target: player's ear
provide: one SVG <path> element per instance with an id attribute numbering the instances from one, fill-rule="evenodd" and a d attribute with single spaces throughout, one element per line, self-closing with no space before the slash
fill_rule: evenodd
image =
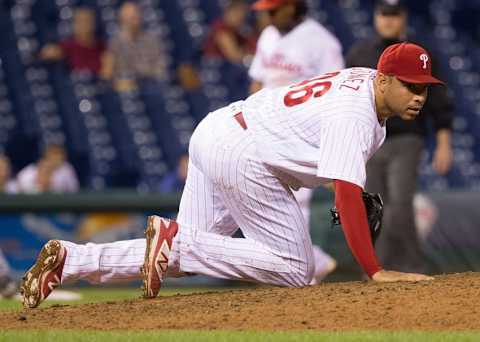
<path id="1" fill-rule="evenodd" d="M 390 77 L 382 73 L 378 72 L 375 80 L 377 84 L 377 87 L 383 92 L 384 92 L 386 88 L 391 82 L 391 81 Z"/>

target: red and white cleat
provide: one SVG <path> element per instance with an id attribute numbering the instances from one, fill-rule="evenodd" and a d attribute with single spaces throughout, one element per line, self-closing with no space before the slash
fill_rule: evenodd
<path id="1" fill-rule="evenodd" d="M 164 276 L 167 272 L 169 257 L 172 247 L 172 242 L 178 231 L 178 225 L 175 221 L 162 218 L 158 216 L 149 216 L 147 226 L 145 233 L 146 237 L 146 251 L 144 264 L 141 269 L 143 277 L 143 298 L 154 298 L 158 295 Z"/>
<path id="2" fill-rule="evenodd" d="M 62 273 L 66 258 L 67 253 L 65 249 L 58 240 L 49 240 L 44 246 L 38 255 L 36 263 L 26 272 L 22 279 L 20 287 L 20 292 L 23 298 L 23 306 L 26 308 L 35 308 L 44 300 L 49 296 L 53 289 L 60 285 Z"/>

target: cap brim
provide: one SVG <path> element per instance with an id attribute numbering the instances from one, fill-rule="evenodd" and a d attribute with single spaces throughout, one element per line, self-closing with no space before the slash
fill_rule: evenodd
<path id="1" fill-rule="evenodd" d="M 282 5 L 281 3 L 277 3 L 269 1 L 259 0 L 260 1 L 256 1 L 251 7 L 253 10 L 260 11 L 269 10 L 274 9 Z"/>
<path id="2" fill-rule="evenodd" d="M 419 84 L 425 84 L 440 85 L 444 85 L 446 84 L 442 81 L 432 76 L 426 75 L 416 75 L 412 76 L 395 76 L 400 80 L 408 83 Z"/>

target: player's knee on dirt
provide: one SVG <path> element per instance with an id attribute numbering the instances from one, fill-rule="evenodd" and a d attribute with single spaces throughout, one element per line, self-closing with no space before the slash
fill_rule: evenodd
<path id="1" fill-rule="evenodd" d="M 290 286 L 299 288 L 307 286 L 310 284 L 313 278 L 313 273 L 308 273 L 308 274 L 304 272 L 295 272 L 292 276 L 292 280 Z"/>
<path id="2" fill-rule="evenodd" d="M 311 282 L 313 278 L 314 274 L 314 262 L 313 257 L 306 260 L 304 264 L 292 271 L 290 275 L 290 282 L 289 286 L 294 287 L 303 287 L 308 286 Z"/>

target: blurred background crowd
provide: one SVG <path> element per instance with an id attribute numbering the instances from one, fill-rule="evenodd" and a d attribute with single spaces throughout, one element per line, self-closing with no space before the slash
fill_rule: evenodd
<path id="1" fill-rule="evenodd" d="M 377 248 L 385 265 L 408 271 L 423 271 L 423 264 L 413 216 L 413 196 L 417 190 L 480 190 L 480 27 L 477 22 L 480 11 L 480 0 L 436 0 L 424 1 L 404 0 L 266 0 L 264 10 L 251 8 L 254 1 L 227 0 L 0 0 L 0 191 L 8 193 L 76 192 L 80 190 L 101 191 L 117 188 L 135 189 L 139 192 L 170 193 L 182 190 L 188 167 L 188 141 L 195 127 L 208 112 L 234 101 L 242 99 L 263 87 L 284 85 L 299 80 L 275 69 L 295 72 L 295 65 L 285 62 L 281 46 L 289 46 L 287 54 L 304 48 L 309 42 L 287 42 L 289 36 L 306 20 L 314 21 L 321 39 L 305 50 L 309 57 L 302 79 L 339 68 L 358 66 L 375 68 L 377 59 L 386 46 L 407 40 L 423 44 L 432 54 L 435 74 L 448 82 L 448 88 L 432 89 L 428 104 L 417 122 L 408 124 L 389 119 L 387 142 L 367 167 L 367 190 L 382 193 L 387 204 L 385 220 L 390 227 Z M 303 199 L 307 208 L 311 193 Z"/>
<path id="2" fill-rule="evenodd" d="M 115 187 L 136 188 L 140 191 L 179 191 L 185 172 L 185 156 L 189 138 L 196 124 L 211 110 L 247 96 L 252 82 L 248 72 L 260 33 L 269 23 L 268 11 L 251 11 L 251 2 L 215 0 L 144 0 L 133 2 L 114 0 L 0 0 L 0 145 L 0 185 L 4 191 L 36 192 L 46 190 L 61 192 L 81 189 L 100 190 Z M 449 159 L 443 157 L 440 174 L 431 163 L 436 151 L 435 138 L 427 140 L 426 148 L 420 155 L 420 183 L 424 189 L 444 189 L 452 187 L 480 188 L 479 145 L 475 135 L 479 131 L 480 99 L 478 66 L 480 31 L 474 19 L 480 5 L 475 1 L 434 0 L 430 1 L 403 1 L 406 12 L 397 16 L 400 21 L 405 14 L 406 32 L 400 37 L 387 37 L 386 40 L 414 39 L 432 49 L 441 74 L 448 81 L 450 98 L 455 100 L 451 155 L 454 165 L 449 169 Z M 308 1 L 308 15 L 321 23 L 340 41 L 347 65 L 370 64 L 377 56 L 361 58 L 363 51 L 354 45 L 381 35 L 376 29 L 383 18 L 394 18 L 388 14 L 375 16 L 375 1 L 361 0 L 312 1 Z M 59 160 L 49 163 L 52 147 Z M 32 178 L 39 177 L 38 184 L 32 184 Z M 389 42 L 381 42 L 382 50 Z"/>

